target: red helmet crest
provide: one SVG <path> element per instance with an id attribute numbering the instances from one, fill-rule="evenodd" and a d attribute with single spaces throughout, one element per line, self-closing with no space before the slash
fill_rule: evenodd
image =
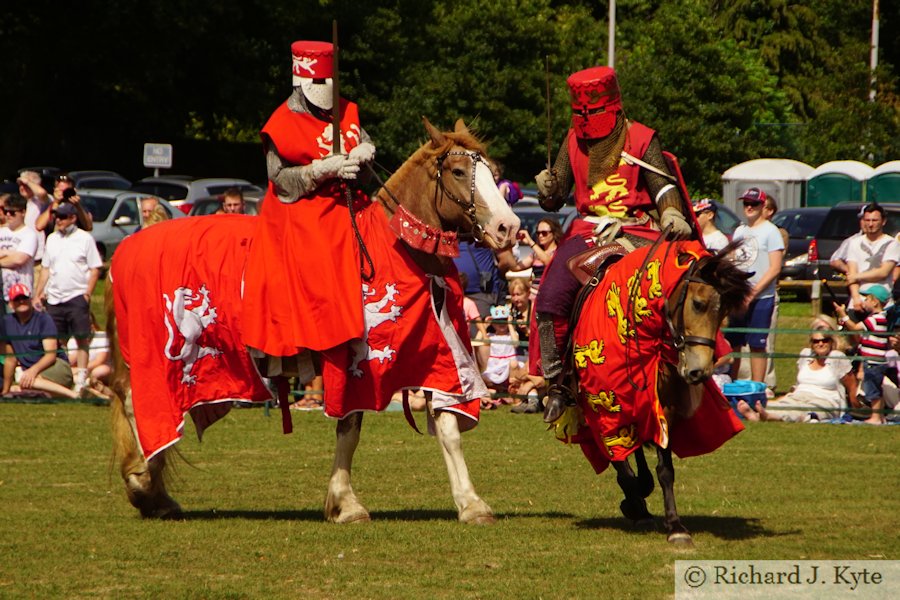
<path id="1" fill-rule="evenodd" d="M 324 79 L 333 77 L 333 45 L 327 42 L 313 41 L 296 41 L 291 46 L 293 83 L 295 87 L 300 84 L 299 79 Z"/>
<path id="2" fill-rule="evenodd" d="M 567 80 L 569 88 L 573 113 L 572 122 L 576 134 L 579 138 L 592 139 L 604 137 L 612 133 L 618 114 L 622 109 L 621 98 L 615 70 L 609 67 L 594 67 L 571 74 Z"/>

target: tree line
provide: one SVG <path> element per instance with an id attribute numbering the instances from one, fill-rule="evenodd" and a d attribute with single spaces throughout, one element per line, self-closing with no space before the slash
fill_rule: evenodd
<path id="1" fill-rule="evenodd" d="M 451 3 L 428 0 L 177 0 L 151 3 L 135 0 L 85 0 L 75 3 L 11 0 L 0 15 L 0 81 L 4 82 L 0 109 L 7 123 L 0 141 L 0 175 L 10 178 L 18 167 L 41 162 L 68 168 L 114 168 L 133 178 L 146 174 L 140 163 L 140 144 L 149 141 L 174 143 L 176 172 L 193 170 L 195 175 L 265 177 L 257 134 L 272 110 L 290 94 L 290 42 L 299 39 L 330 39 L 332 19 L 340 23 L 342 94 L 360 103 L 363 124 L 378 146 L 378 162 L 393 169 L 424 140 L 421 117 L 448 128 L 460 116 L 477 130 L 511 177 L 526 184 L 546 164 L 548 152 L 554 156 L 567 128 L 570 113 L 565 78 L 574 71 L 607 62 L 607 3 L 584 0 L 467 0 Z M 869 63 L 872 0 L 818 0 L 812 3 L 771 0 L 621 0 L 617 2 L 616 62 L 627 115 L 658 130 L 665 147 L 679 156 L 692 194 L 720 194 L 720 174 L 732 165 L 758 157 L 788 157 L 815 165 L 838 159 L 855 159 L 874 165 L 900 157 L 899 37 L 885 32 L 900 30 L 900 3 L 881 3 L 881 45 L 872 103 Z M 549 62 L 549 126 L 546 94 Z"/>

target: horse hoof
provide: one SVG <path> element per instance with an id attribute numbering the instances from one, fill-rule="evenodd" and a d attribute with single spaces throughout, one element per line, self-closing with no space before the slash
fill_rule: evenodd
<path id="1" fill-rule="evenodd" d="M 327 515 L 327 521 L 338 524 L 360 523 L 372 521 L 370 515 L 366 509 L 358 505 L 350 509 L 340 511 L 335 514 Z"/>
<path id="2" fill-rule="evenodd" d="M 489 525 L 494 524 L 496 520 L 490 508 L 483 501 L 471 504 L 462 511 L 459 516 L 459 521 L 466 524 L 481 525 Z"/>
<path id="3" fill-rule="evenodd" d="M 633 506 L 633 504 L 626 499 L 620 502 L 620 510 L 624 517 L 630 520 L 635 524 L 648 521 L 653 523 L 653 518 L 647 509 L 646 502 L 644 502 L 642 498 L 638 507 Z"/>
<path id="4" fill-rule="evenodd" d="M 690 534 L 686 532 L 673 532 L 668 535 L 667 540 L 671 544 L 682 547 L 692 547 L 693 543 L 692 538 Z"/>

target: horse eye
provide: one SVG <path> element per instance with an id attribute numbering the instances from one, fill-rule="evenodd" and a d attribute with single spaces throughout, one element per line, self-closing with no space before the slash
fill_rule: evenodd
<path id="1" fill-rule="evenodd" d="M 459 168 L 452 168 L 452 173 L 454 177 L 461 178 L 465 176 L 465 172 L 463 169 Z"/>
<path id="2" fill-rule="evenodd" d="M 707 303 L 699 299 L 692 299 L 692 306 L 695 311 L 699 313 L 702 313 L 706 311 Z"/>

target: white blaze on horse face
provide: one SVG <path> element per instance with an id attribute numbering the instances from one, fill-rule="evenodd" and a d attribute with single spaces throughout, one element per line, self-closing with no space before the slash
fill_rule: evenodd
<path id="1" fill-rule="evenodd" d="M 489 212 L 486 219 L 483 219 L 481 214 L 476 213 L 479 223 L 483 227 L 486 239 L 493 248 L 498 249 L 507 247 L 515 240 L 515 236 L 520 224 L 520 220 L 514 213 L 501 194 L 494 179 L 493 174 L 487 165 L 481 161 L 476 161 L 475 166 L 475 185 L 477 194 L 486 205 Z"/>

